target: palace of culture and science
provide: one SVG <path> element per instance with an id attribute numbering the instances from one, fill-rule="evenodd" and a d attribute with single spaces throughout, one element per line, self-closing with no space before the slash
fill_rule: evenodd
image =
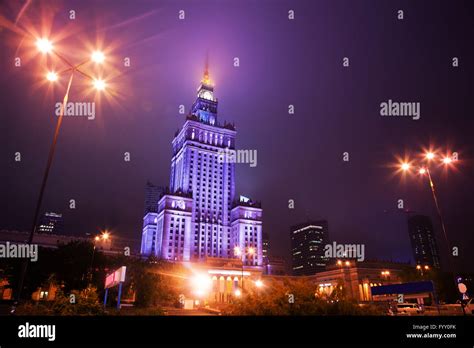
<path id="1" fill-rule="evenodd" d="M 246 266 L 262 266 L 262 210 L 260 204 L 242 196 L 237 200 L 235 196 L 235 164 L 231 161 L 223 161 L 219 154 L 224 151 L 235 150 L 236 129 L 231 123 L 218 124 L 217 116 L 218 102 L 214 95 L 214 87 L 210 80 L 207 67 L 197 93 L 197 97 L 182 127 L 176 134 L 172 142 L 171 172 L 169 189 L 164 190 L 157 199 L 157 208 L 145 211 L 141 247 L 141 254 L 154 256 L 171 261 L 204 261 L 209 258 L 241 258 Z M 244 251 L 237 256 L 235 250 Z M 252 253 L 244 252 L 251 249 Z"/>

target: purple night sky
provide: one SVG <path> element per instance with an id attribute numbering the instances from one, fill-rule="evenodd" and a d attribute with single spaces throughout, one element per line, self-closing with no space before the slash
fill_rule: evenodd
<path id="1" fill-rule="evenodd" d="M 236 122 L 238 149 L 258 149 L 258 165 L 254 169 L 245 164 L 236 164 L 236 192 L 261 201 L 264 211 L 263 230 L 271 236 L 272 254 L 289 257 L 289 227 L 310 218 L 327 218 L 331 241 L 365 243 L 367 258 L 407 261 L 412 258 L 405 213 L 397 211 L 397 199 L 404 199 L 406 208 L 432 217 L 442 255 L 445 250 L 428 185 L 419 179 L 403 180 L 388 165 L 396 163 L 395 155 L 414 154 L 430 144 L 459 153 L 458 170 L 447 173 L 441 168 L 433 172 L 451 243 L 460 247 L 460 265 L 472 271 L 474 238 L 473 129 L 474 34 L 472 6 L 466 1 L 392 1 L 113 1 L 33 1 L 18 18 L 18 27 L 26 23 L 41 25 L 41 8 L 54 15 L 52 33 L 68 33 L 56 46 L 77 63 L 84 59 L 84 49 L 98 38 L 111 45 L 110 62 L 119 96 L 108 102 L 103 99 L 94 121 L 83 118 L 65 118 L 42 209 L 64 213 L 67 234 L 95 233 L 101 228 L 110 228 L 114 234 L 140 240 L 143 214 L 144 186 L 147 180 L 159 185 L 169 185 L 172 138 L 186 117 L 178 113 L 178 105 L 184 104 L 188 113 L 203 72 L 207 52 L 210 60 L 210 74 L 219 103 L 218 120 Z M 55 123 L 54 104 L 62 98 L 64 89 L 39 86 L 37 74 L 47 68 L 43 59 L 30 59 L 21 67 L 14 67 L 14 57 L 26 54 L 28 44 L 8 28 L 0 29 L 0 61 L 0 103 L 2 130 L 0 145 L 1 190 L 0 229 L 29 230 Z M 380 104 L 388 99 L 421 103 L 421 119 L 380 117 Z M 25 2 L 6 1 L 0 7 L 2 17 L 14 22 Z M 92 96 L 83 96 L 85 79 L 74 80 L 71 101 L 92 101 Z M 123 57 L 131 57 L 131 68 L 122 67 Z M 403 22 L 396 19 L 400 7 L 406 13 Z M 342 67 L 342 57 L 350 57 L 350 68 Z M 451 57 L 459 57 L 459 68 L 452 68 Z M 350 152 L 350 162 L 342 162 L 342 152 Z M 123 152 L 131 152 L 131 162 L 123 162 Z M 77 209 L 69 210 L 69 199 L 76 199 Z M 288 104 L 295 104 L 295 115 L 288 115 Z M 14 162 L 14 152 L 21 152 L 22 162 Z M 181 8 L 186 11 L 186 20 L 177 19 Z M 288 199 L 295 199 L 295 210 L 288 209 Z M 287 18 L 289 9 L 295 10 L 295 21 Z M 76 20 L 69 20 L 68 11 L 76 10 Z M 233 57 L 240 58 L 240 68 L 233 67 Z"/>

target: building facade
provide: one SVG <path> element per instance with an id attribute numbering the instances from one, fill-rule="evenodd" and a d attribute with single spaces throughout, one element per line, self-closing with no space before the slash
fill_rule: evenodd
<path id="1" fill-rule="evenodd" d="M 410 265 L 405 264 L 389 262 L 369 261 L 359 262 L 352 260 L 347 260 L 341 263 L 335 263 L 327 266 L 325 270 L 314 275 L 312 279 L 317 283 L 318 292 L 330 295 L 336 287 L 342 285 L 345 290 L 345 295 L 349 298 L 359 301 L 373 301 L 371 290 L 374 287 L 390 284 L 401 283 L 400 273 Z"/>
<path id="2" fill-rule="evenodd" d="M 249 200 L 235 200 L 235 162 L 224 160 L 223 152 L 235 149 L 236 129 L 231 123 L 220 124 L 217 119 L 218 100 L 214 97 L 214 90 L 206 67 L 204 77 L 197 91 L 197 98 L 181 129 L 176 133 L 172 143 L 172 154 L 169 190 L 160 199 L 156 213 L 145 213 L 142 237 L 142 254 L 177 261 L 196 261 L 208 258 L 226 258 L 241 257 L 234 254 L 234 248 L 238 247 L 243 251 L 243 260 L 246 265 L 258 266 L 262 264 L 262 210 L 260 205 Z M 244 252 L 250 248 L 255 251 L 251 256 Z"/>
<path id="3" fill-rule="evenodd" d="M 41 218 L 37 229 L 37 233 L 47 234 L 51 234 L 62 235 L 64 227 L 64 222 L 62 214 L 51 212 L 46 212 Z"/>
<path id="4" fill-rule="evenodd" d="M 408 229 L 414 258 L 417 265 L 426 266 L 426 265 L 437 268 L 440 268 L 440 258 L 433 227 L 430 217 L 422 215 L 416 215 L 408 218 Z"/>
<path id="5" fill-rule="evenodd" d="M 327 261 L 324 254 L 324 248 L 328 240 L 328 223 L 324 220 L 312 221 L 293 226 L 290 233 L 292 253 L 292 275 L 311 275 L 317 272 L 325 269 Z"/>
<path id="6" fill-rule="evenodd" d="M 284 258 L 279 256 L 272 256 L 270 255 L 267 263 L 265 266 L 265 274 L 270 275 L 278 275 L 282 276 L 287 274 L 286 267 L 286 263 Z"/>
<path id="7" fill-rule="evenodd" d="M 342 262 L 333 262 L 327 265 L 325 269 L 314 274 L 306 276 L 289 276 L 267 275 L 262 278 L 264 282 L 269 283 L 276 281 L 284 284 L 285 279 L 297 279 L 306 281 L 314 286 L 315 292 L 318 296 L 329 296 L 338 288 L 343 291 L 345 297 L 359 302 L 365 302 L 377 300 L 382 300 L 387 301 L 386 296 L 382 299 L 373 297 L 372 292 L 373 288 L 386 285 L 402 283 L 402 276 L 408 269 L 413 268 L 407 263 L 400 263 L 381 261 L 366 261 L 360 262 L 353 260 L 342 260 Z M 404 298 L 409 299 L 419 298 L 420 294 L 407 294 Z M 397 298 L 394 295 L 391 299 Z"/>
<path id="8" fill-rule="evenodd" d="M 267 265 L 269 261 L 270 249 L 270 239 L 268 234 L 266 233 L 262 233 L 262 256 L 263 264 L 266 265 Z"/>
<path id="9" fill-rule="evenodd" d="M 155 246 L 153 242 L 153 238 L 156 238 L 158 217 L 158 204 L 162 196 L 165 192 L 165 187 L 157 186 L 152 183 L 148 181 L 145 187 L 145 203 L 144 207 L 143 230 L 142 228 L 143 233 L 141 245 L 141 251 L 150 254 Z"/>

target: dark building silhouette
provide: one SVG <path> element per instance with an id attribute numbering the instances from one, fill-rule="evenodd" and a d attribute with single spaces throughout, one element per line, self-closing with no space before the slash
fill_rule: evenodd
<path id="1" fill-rule="evenodd" d="M 268 264 L 269 259 L 270 247 L 270 239 L 268 234 L 264 232 L 262 234 L 262 255 L 263 263 L 264 265 Z"/>
<path id="2" fill-rule="evenodd" d="M 417 265 L 428 265 L 436 268 L 440 268 L 440 262 L 439 253 L 436 241 L 432 222 L 430 217 L 422 215 L 416 215 L 408 218 L 408 229 L 414 258 Z"/>
<path id="3" fill-rule="evenodd" d="M 327 243 L 328 237 L 328 222 L 324 220 L 317 221 L 311 221 L 301 224 L 292 227 L 290 232 L 292 253 L 292 275 L 312 275 L 325 269 L 327 261 L 324 254 L 324 248 Z"/>
<path id="4" fill-rule="evenodd" d="M 156 213 L 158 208 L 158 202 L 161 196 L 164 192 L 165 191 L 164 187 L 154 185 L 154 184 L 148 181 L 145 187 L 145 206 L 144 211 L 145 215 L 148 213 Z"/>
<path id="5" fill-rule="evenodd" d="M 265 266 L 265 274 L 270 275 L 285 275 L 287 274 L 286 269 L 286 263 L 284 258 L 279 256 L 272 256 L 270 255 L 267 263 Z"/>

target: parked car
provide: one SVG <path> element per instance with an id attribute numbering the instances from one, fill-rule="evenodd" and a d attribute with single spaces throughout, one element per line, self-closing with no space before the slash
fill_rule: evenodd
<path id="1" fill-rule="evenodd" d="M 408 314 L 412 313 L 416 313 L 418 314 L 423 312 L 423 308 L 420 304 L 416 303 L 397 303 L 397 307 L 396 305 L 397 311 L 399 313 Z"/>

